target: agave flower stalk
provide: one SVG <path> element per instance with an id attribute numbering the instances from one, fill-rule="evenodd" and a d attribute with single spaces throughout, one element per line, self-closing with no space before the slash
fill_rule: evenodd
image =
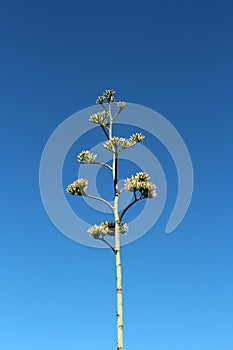
<path id="1" fill-rule="evenodd" d="M 120 252 L 120 232 L 119 228 L 120 222 L 118 213 L 119 211 L 119 204 L 118 181 L 117 177 L 118 169 L 118 159 L 117 146 L 113 144 L 113 151 L 112 149 L 113 156 L 112 171 L 112 175 L 114 187 L 114 212 L 115 234 L 115 256 L 116 278 L 116 285 L 117 307 L 116 313 L 117 321 L 117 350 L 123 350 L 123 309 L 122 304 L 123 306 L 122 295 L 122 270 Z M 110 118 L 109 133 L 109 141 L 112 142 L 113 138 L 112 128 L 113 124 L 113 119 L 111 109 L 111 103 L 109 103 L 109 108 L 108 110 Z"/>
<path id="2" fill-rule="evenodd" d="M 128 231 L 128 226 L 122 221 L 123 217 L 130 208 L 139 201 L 146 198 L 153 198 L 157 196 L 155 183 L 149 182 L 149 174 L 142 172 L 138 173 L 125 180 L 123 188 L 119 190 L 118 185 L 118 162 L 119 154 L 125 150 L 136 145 L 138 143 L 142 142 L 145 137 L 140 133 L 131 134 L 128 139 L 121 137 L 117 137 L 113 135 L 113 122 L 126 106 L 126 103 L 122 101 L 117 102 L 118 111 L 112 116 L 112 103 L 115 102 L 115 90 L 105 90 L 104 94 L 99 96 L 96 103 L 102 106 L 103 112 L 98 112 L 89 117 L 89 121 L 98 124 L 102 129 L 107 140 L 103 145 L 107 151 L 112 152 L 112 166 L 100 161 L 96 161 L 97 155 L 87 150 L 81 152 L 78 156 L 78 162 L 81 164 L 97 164 L 107 167 L 112 173 L 112 177 L 114 192 L 113 205 L 104 199 L 92 195 L 87 193 L 88 183 L 88 179 L 79 179 L 70 184 L 66 190 L 69 194 L 74 195 L 83 196 L 101 201 L 111 209 L 113 216 L 113 222 L 109 221 L 105 221 L 91 227 L 87 231 L 93 239 L 98 239 L 109 247 L 114 253 L 115 258 L 116 280 L 116 306 L 117 346 L 116 350 L 123 350 L 123 316 L 122 309 L 123 301 L 122 294 L 122 272 L 120 242 L 120 236 Z M 119 200 L 120 194 L 124 191 L 129 191 L 134 193 L 134 200 L 119 213 Z M 107 236 L 115 236 L 115 241 L 114 246 L 107 241 Z"/>
<path id="3" fill-rule="evenodd" d="M 122 272 L 120 252 L 120 221 L 118 211 L 119 213 L 119 202 L 118 181 L 117 177 L 118 163 L 118 155 L 116 151 L 113 154 L 113 167 L 112 174 L 113 172 L 114 194 L 114 211 L 115 233 L 115 255 L 116 277 L 116 285 L 117 305 L 117 309 L 116 313 L 117 319 L 117 350 L 123 350 L 123 316 L 122 303 L 123 305 L 122 298 Z"/>

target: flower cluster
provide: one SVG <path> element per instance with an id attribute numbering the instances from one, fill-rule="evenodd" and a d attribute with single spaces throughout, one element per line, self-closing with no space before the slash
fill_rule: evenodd
<path id="1" fill-rule="evenodd" d="M 117 105 L 120 109 L 124 109 L 126 106 L 126 102 L 120 101 L 118 103 L 117 101 Z"/>
<path id="2" fill-rule="evenodd" d="M 146 173 L 140 172 L 136 174 L 136 175 L 126 179 L 124 185 L 124 189 L 128 191 L 133 192 L 139 191 L 141 193 L 141 197 L 144 198 L 153 198 L 157 196 L 156 189 L 156 185 L 151 182 L 147 181 L 149 180 L 149 175 Z"/>
<path id="3" fill-rule="evenodd" d="M 125 149 L 131 147 L 136 143 L 125 138 L 114 137 L 110 140 L 106 141 L 103 145 L 106 149 L 112 152 L 117 152 L 118 154 L 124 150 Z M 122 148 L 118 149 L 119 145 Z"/>
<path id="4" fill-rule="evenodd" d="M 121 223 L 120 225 L 119 232 L 123 234 L 127 233 L 128 231 L 128 225 L 125 223 Z"/>
<path id="5" fill-rule="evenodd" d="M 106 235 L 108 230 L 107 225 L 106 227 L 105 223 L 101 223 L 100 225 L 95 225 L 88 229 L 87 231 L 94 239 L 98 239 Z"/>
<path id="6" fill-rule="evenodd" d="M 106 221 L 104 222 L 103 222 L 99 225 L 95 225 L 90 228 L 87 232 L 95 239 L 99 239 L 102 238 L 107 235 L 114 236 L 115 234 L 115 223 L 114 223 L 110 221 Z M 119 228 L 119 232 L 123 234 L 127 232 L 128 231 L 128 227 L 127 224 L 123 223 L 121 223 Z"/>
<path id="7" fill-rule="evenodd" d="M 130 140 L 136 143 L 139 143 L 143 141 L 145 137 L 145 136 L 140 133 L 138 133 L 130 135 Z"/>
<path id="8" fill-rule="evenodd" d="M 80 163 L 84 163 L 82 164 L 89 163 L 94 163 L 95 160 L 97 156 L 96 154 L 90 153 L 90 151 L 86 150 L 87 151 L 83 151 L 77 156 L 79 164 Z"/>
<path id="9" fill-rule="evenodd" d="M 115 98 L 112 96 L 117 92 L 113 90 L 105 90 L 102 96 L 99 96 L 96 101 L 97 104 L 103 104 L 106 99 L 108 103 L 111 103 L 115 101 Z"/>
<path id="10" fill-rule="evenodd" d="M 99 96 L 96 101 L 96 104 L 103 104 L 105 97 L 103 96 Z"/>
<path id="11" fill-rule="evenodd" d="M 115 100 L 116 99 L 112 96 L 117 92 L 113 90 L 105 90 L 104 95 L 106 98 L 108 103 L 114 102 Z"/>
<path id="12" fill-rule="evenodd" d="M 110 221 L 106 221 L 108 222 L 103 223 L 107 225 L 108 229 L 107 234 L 111 236 L 115 236 L 115 223 Z M 123 234 L 127 232 L 128 230 L 128 225 L 122 222 L 119 227 L 119 232 Z"/>
<path id="13" fill-rule="evenodd" d="M 104 111 L 102 112 L 98 112 L 90 116 L 89 120 L 90 122 L 98 124 L 103 126 L 107 126 L 108 122 L 107 121 L 108 116 L 108 112 Z"/>
<path id="14" fill-rule="evenodd" d="M 81 196 L 85 194 L 86 189 L 87 191 L 88 184 L 88 180 L 86 179 L 81 179 L 83 178 L 79 179 L 70 184 L 66 189 L 66 192 L 72 195 L 77 195 Z"/>
<path id="15" fill-rule="evenodd" d="M 147 173 L 143 172 L 138 172 L 135 176 L 136 180 L 139 181 L 144 182 L 148 182 L 150 178 L 150 177 Z"/>

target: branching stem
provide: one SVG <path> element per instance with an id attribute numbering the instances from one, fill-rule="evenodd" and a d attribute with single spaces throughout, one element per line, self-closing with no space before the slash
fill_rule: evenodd
<path id="1" fill-rule="evenodd" d="M 103 238 L 100 238 L 98 239 L 102 241 L 113 250 L 114 254 L 116 254 L 116 252 L 113 246 L 107 241 Z"/>
<path id="2" fill-rule="evenodd" d="M 109 206 L 112 211 L 114 212 L 114 209 L 112 205 L 107 201 L 99 197 L 87 194 L 83 194 L 83 196 L 97 200 L 98 200 L 104 203 Z"/>
<path id="3" fill-rule="evenodd" d="M 135 198 L 133 202 L 132 202 L 124 209 L 119 217 L 120 223 L 123 217 L 130 207 L 131 207 L 137 202 L 142 199 L 142 197 L 138 197 L 137 199 L 135 194 Z"/>
<path id="4" fill-rule="evenodd" d="M 115 120 L 122 110 L 121 108 L 113 117 L 113 122 Z"/>
<path id="5" fill-rule="evenodd" d="M 103 130 L 104 133 L 108 140 L 110 139 L 108 134 L 104 126 L 102 125 L 100 125 L 102 130 Z"/>
<path id="6" fill-rule="evenodd" d="M 91 164 L 98 164 L 106 167 L 112 171 L 112 167 L 109 165 L 105 163 L 101 162 L 94 162 Z"/>
<path id="7" fill-rule="evenodd" d="M 104 104 L 102 103 L 101 105 L 106 112 L 107 110 Z"/>
<path id="8" fill-rule="evenodd" d="M 92 161 L 94 162 L 82 162 L 82 164 L 98 164 L 106 167 L 112 171 L 112 167 L 110 165 L 106 164 L 107 163 Z"/>

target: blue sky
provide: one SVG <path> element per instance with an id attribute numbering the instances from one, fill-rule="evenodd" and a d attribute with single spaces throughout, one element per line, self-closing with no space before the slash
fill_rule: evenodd
<path id="1" fill-rule="evenodd" d="M 115 349 L 115 291 L 114 258 L 110 250 L 95 249 L 80 245 L 68 239 L 53 226 L 44 209 L 40 197 L 38 175 L 41 154 L 50 135 L 57 126 L 71 114 L 94 104 L 95 98 L 106 88 L 115 88 L 123 100 L 147 106 L 161 113 L 176 127 L 188 147 L 194 167 L 195 185 L 192 202 L 187 215 L 173 234 L 165 235 L 165 227 L 174 203 L 174 195 L 177 184 L 174 163 L 158 143 L 158 157 L 163 167 L 168 183 L 168 195 L 165 208 L 155 227 L 139 240 L 122 248 L 124 301 L 125 349 L 194 350 L 233 350 L 232 325 L 233 321 L 232 242 L 232 113 L 232 32 L 232 1 L 178 1 L 119 2 L 115 3 L 43 1 L 39 3 L 9 1 L 1 4 L 0 22 L 1 50 L 1 98 L 0 109 L 2 122 L 1 137 L 2 162 L 0 272 L 1 287 L 0 298 L 0 349 L 11 350 Z"/>

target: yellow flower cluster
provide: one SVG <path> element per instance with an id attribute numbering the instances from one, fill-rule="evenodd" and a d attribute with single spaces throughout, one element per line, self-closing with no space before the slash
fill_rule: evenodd
<path id="1" fill-rule="evenodd" d="M 126 106 L 126 102 L 120 101 L 118 103 L 117 101 L 117 105 L 120 109 L 124 109 Z"/>
<path id="2" fill-rule="evenodd" d="M 87 151 L 83 151 L 77 156 L 79 164 L 80 163 L 86 164 L 89 163 L 93 163 L 95 160 L 97 156 L 96 154 L 90 153 L 90 151 L 86 150 Z"/>
<path id="3" fill-rule="evenodd" d="M 140 172 L 136 174 L 136 175 L 126 179 L 124 185 L 124 189 L 128 191 L 133 192 L 139 191 L 141 195 L 142 198 L 153 198 L 157 196 L 156 189 L 156 185 L 153 183 L 148 181 L 150 177 L 147 173 Z"/>
<path id="4" fill-rule="evenodd" d="M 108 103 L 111 103 L 115 101 L 115 98 L 112 96 L 117 92 L 113 90 L 105 90 L 103 94 L 104 95 L 99 96 L 96 101 L 97 104 L 103 104 L 106 99 Z"/>
<path id="5" fill-rule="evenodd" d="M 90 228 L 89 228 L 87 232 L 95 239 L 103 238 L 105 235 L 115 236 L 115 223 L 114 223 L 110 221 L 107 221 L 103 222 L 99 225 L 95 225 Z M 127 232 L 128 231 L 128 227 L 127 224 L 123 223 L 121 223 L 119 228 L 119 232 L 123 234 Z"/>
<path id="6" fill-rule="evenodd" d="M 145 136 L 140 133 L 135 133 L 137 134 L 133 134 L 130 136 L 130 140 L 135 142 L 138 143 L 142 142 L 145 138 Z"/>
<path id="7" fill-rule="evenodd" d="M 81 196 L 85 194 L 86 189 L 87 191 L 88 184 L 88 180 L 86 179 L 82 179 L 82 178 L 75 181 L 69 185 L 68 186 L 66 189 L 66 192 L 72 195 L 77 195 Z"/>
<path id="8" fill-rule="evenodd" d="M 90 116 L 89 120 L 90 122 L 105 126 L 107 126 L 108 122 L 107 121 L 108 116 L 108 112 L 104 111 L 100 112 L 98 112 Z"/>

